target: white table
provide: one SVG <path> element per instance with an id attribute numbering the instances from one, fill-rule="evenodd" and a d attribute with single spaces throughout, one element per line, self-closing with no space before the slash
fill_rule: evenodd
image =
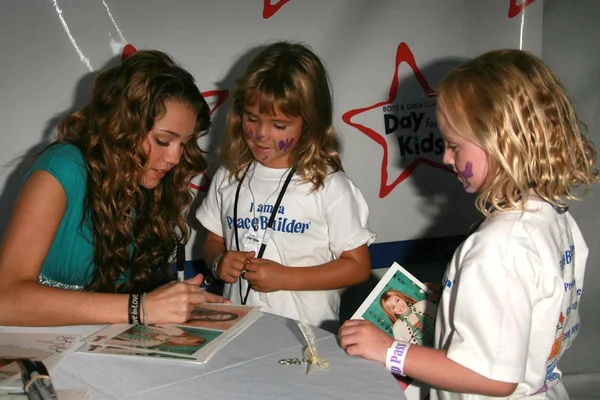
<path id="1" fill-rule="evenodd" d="M 295 321 L 269 314 L 264 314 L 244 332 L 219 351 L 205 365 L 183 364 L 170 361 L 74 353 L 65 354 L 60 362 L 51 372 L 56 388 L 62 389 L 82 387 L 87 389 L 91 399 L 260 399 L 356 399 L 406 399 L 395 379 L 385 369 L 383 365 L 356 357 L 348 356 L 339 346 L 334 335 L 323 330 L 315 328 L 319 355 L 331 363 L 329 369 L 316 369 L 310 375 L 306 375 L 306 365 L 280 365 L 279 360 L 285 358 L 302 358 L 302 350 L 305 344 Z M 72 326 L 68 327 L 40 328 L 0 327 L 0 332 L 43 332 L 80 333 L 85 337 L 105 326 Z"/>

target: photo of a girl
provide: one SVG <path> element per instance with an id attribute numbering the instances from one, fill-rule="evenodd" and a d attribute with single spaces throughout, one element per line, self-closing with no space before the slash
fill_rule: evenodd
<path id="1" fill-rule="evenodd" d="M 395 289 L 388 289 L 380 296 L 380 305 L 383 311 L 389 319 L 392 325 L 394 339 L 406 341 L 411 343 L 430 346 L 433 345 L 434 323 L 435 317 L 436 305 L 427 299 L 417 300 Z"/>

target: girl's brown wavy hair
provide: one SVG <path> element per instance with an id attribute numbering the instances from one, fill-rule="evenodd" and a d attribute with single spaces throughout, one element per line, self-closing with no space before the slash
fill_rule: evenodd
<path id="1" fill-rule="evenodd" d="M 564 207 L 566 199 L 578 199 L 588 191 L 591 183 L 598 180 L 598 170 L 594 168 L 596 151 L 586 134 L 586 127 L 578 118 L 573 105 L 560 81 L 539 58 L 527 52 L 518 50 L 494 50 L 486 53 L 467 62 L 447 75 L 438 87 L 438 111 L 446 115 L 460 134 L 480 147 L 488 154 L 488 173 L 477 199 L 477 208 L 487 216 L 494 210 L 524 209 L 531 189 L 540 197 L 556 207 Z"/>
<path id="2" fill-rule="evenodd" d="M 88 177 L 84 220 L 93 232 L 94 266 L 91 280 L 87 287 L 89 291 L 113 292 L 149 291 L 157 285 L 159 277 L 168 278 L 172 276 L 169 266 L 178 241 L 188 242 L 190 230 L 184 212 L 193 199 L 188 185 L 192 178 L 206 169 L 206 163 L 197 140 L 210 126 L 209 107 L 196 86 L 191 74 L 176 64 L 167 54 L 157 51 L 137 51 L 124 60 L 120 66 L 103 71 L 94 82 L 91 102 L 86 106 L 70 114 L 59 125 L 57 142 L 71 143 L 80 149 L 86 161 Z M 182 102 L 194 110 L 197 116 L 195 135 L 184 147 L 180 162 L 168 172 L 156 188 L 149 190 L 140 186 L 147 159 L 142 145 L 156 120 L 166 114 L 166 104 L 169 100 Z"/>
<path id="3" fill-rule="evenodd" d="M 260 113 L 275 113 L 275 107 L 287 116 L 302 117 L 303 131 L 297 144 L 290 154 L 291 163 L 306 181 L 313 185 L 312 190 L 319 190 L 323 185 L 330 166 L 334 172 L 343 170 L 340 158 L 340 143 L 332 124 L 332 96 L 328 75 L 322 61 L 309 47 L 297 43 L 279 42 L 271 45 L 258 54 L 247 68 L 243 76 L 237 80 L 237 84 L 227 119 L 226 138 L 220 152 L 222 165 L 229 171 L 230 179 L 235 178 L 239 180 L 244 170 L 254 159 L 252 154 L 242 135 L 241 119 L 244 105 L 254 105 L 258 101 Z"/>

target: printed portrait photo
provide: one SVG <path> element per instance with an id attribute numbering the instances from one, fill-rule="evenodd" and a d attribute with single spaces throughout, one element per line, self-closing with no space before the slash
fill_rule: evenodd
<path id="1" fill-rule="evenodd" d="M 221 306 L 213 304 L 202 304 L 194 309 L 191 317 L 187 322 L 181 325 L 192 327 L 219 330 L 224 331 L 229 329 L 239 322 L 251 309 L 243 306 L 227 305 Z"/>

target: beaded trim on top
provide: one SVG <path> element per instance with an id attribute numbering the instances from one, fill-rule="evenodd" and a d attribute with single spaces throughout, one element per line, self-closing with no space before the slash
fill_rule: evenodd
<path id="1" fill-rule="evenodd" d="M 66 284 L 52 280 L 48 278 L 41 274 L 40 274 L 38 278 L 38 282 L 42 284 L 47 286 L 70 290 L 84 290 L 84 286 Z"/>

